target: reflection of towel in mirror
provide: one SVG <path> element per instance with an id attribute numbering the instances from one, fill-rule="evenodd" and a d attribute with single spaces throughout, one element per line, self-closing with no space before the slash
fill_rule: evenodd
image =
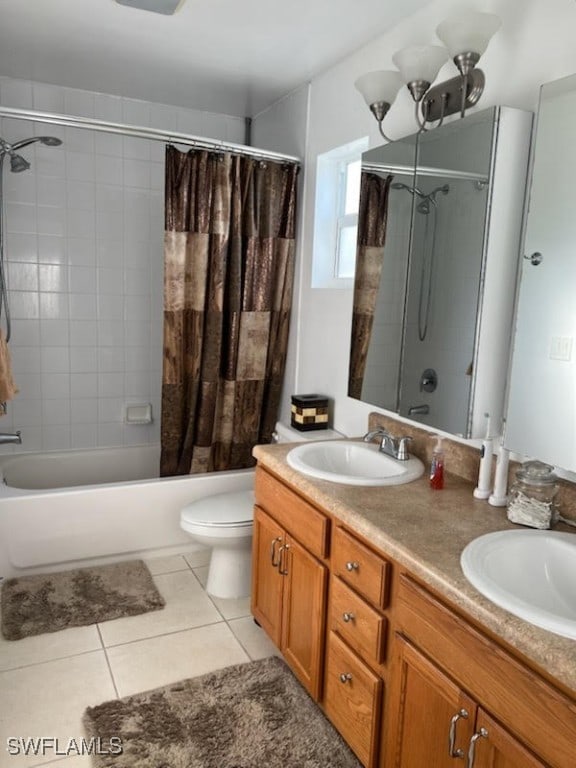
<path id="1" fill-rule="evenodd" d="M 9 349 L 3 332 L 0 328 L 0 402 L 3 403 L 11 399 L 17 394 L 18 390 L 13 379 L 11 362 Z"/>

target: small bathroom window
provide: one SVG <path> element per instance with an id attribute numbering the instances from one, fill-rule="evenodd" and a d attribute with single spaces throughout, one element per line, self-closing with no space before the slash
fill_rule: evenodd
<path id="1" fill-rule="evenodd" d="M 360 186 L 361 162 L 361 154 L 368 146 L 368 136 L 318 156 L 317 169 L 312 280 L 312 288 L 352 288 L 355 266 L 358 209 Z"/>

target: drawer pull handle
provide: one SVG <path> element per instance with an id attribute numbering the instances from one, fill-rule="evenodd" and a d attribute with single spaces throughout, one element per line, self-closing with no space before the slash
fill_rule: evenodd
<path id="1" fill-rule="evenodd" d="M 468 719 L 468 712 L 464 709 L 462 709 L 452 717 L 450 722 L 449 737 L 449 756 L 452 758 L 464 758 L 464 751 L 459 748 L 455 749 L 456 737 L 457 723 L 459 719 Z"/>
<path id="2" fill-rule="evenodd" d="M 276 568 L 279 566 L 280 560 L 276 561 L 276 545 L 282 541 L 282 537 L 279 536 L 273 539 L 271 543 L 271 562 L 272 566 Z"/>
<path id="3" fill-rule="evenodd" d="M 348 623 L 354 620 L 355 617 L 353 613 L 349 612 L 344 612 L 342 616 L 344 622 Z"/>
<path id="4" fill-rule="evenodd" d="M 359 570 L 359 563 L 355 561 L 348 561 L 346 564 L 346 570 L 350 572 Z"/>
<path id="5" fill-rule="evenodd" d="M 341 673 L 339 676 L 340 681 L 344 684 L 351 681 L 352 679 L 352 674 L 350 673 Z"/>
<path id="6" fill-rule="evenodd" d="M 471 737 L 469 746 L 467 768 L 473 768 L 475 760 L 475 750 L 477 741 L 481 738 L 488 738 L 488 732 L 485 728 L 481 727 L 480 730 Z"/>
<path id="7" fill-rule="evenodd" d="M 284 576 L 288 575 L 288 559 L 284 560 L 284 553 L 288 551 L 291 545 L 288 544 L 283 544 L 279 549 L 279 561 L 278 568 L 280 575 Z"/>

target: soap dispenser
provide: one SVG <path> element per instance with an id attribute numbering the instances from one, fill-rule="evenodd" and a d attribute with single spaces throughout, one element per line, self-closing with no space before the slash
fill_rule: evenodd
<path id="1" fill-rule="evenodd" d="M 433 450 L 429 480 L 431 488 L 437 490 L 443 489 L 444 485 L 444 452 L 442 444 L 442 437 L 438 435 L 432 435 L 436 442 Z"/>

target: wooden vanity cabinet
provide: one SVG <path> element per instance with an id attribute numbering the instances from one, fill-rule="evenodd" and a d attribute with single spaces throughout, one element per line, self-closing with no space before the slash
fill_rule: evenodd
<path id="1" fill-rule="evenodd" d="M 383 664 L 386 659 L 389 623 L 385 610 L 389 605 L 391 565 L 388 561 L 369 547 L 355 535 L 340 526 L 335 526 L 333 530 L 329 603 L 324 706 L 324 711 L 366 768 L 377 766 L 381 727 L 381 715 L 385 685 Z"/>
<path id="2" fill-rule="evenodd" d="M 389 715 L 384 765 L 388 768 L 445 768 L 461 765 L 471 768 L 573 768 L 576 764 L 576 707 L 573 701 L 514 658 L 502 647 L 480 632 L 404 573 L 400 578 L 397 611 L 399 633 L 394 638 L 394 671 L 389 700 Z"/>
<path id="3" fill-rule="evenodd" d="M 253 541 L 251 610 L 254 616 L 280 650 L 297 677 L 316 701 L 320 698 L 323 666 L 328 569 L 321 559 L 326 557 L 328 546 L 329 519 L 262 470 L 257 472 Z M 302 543 L 303 538 L 309 546 Z"/>

